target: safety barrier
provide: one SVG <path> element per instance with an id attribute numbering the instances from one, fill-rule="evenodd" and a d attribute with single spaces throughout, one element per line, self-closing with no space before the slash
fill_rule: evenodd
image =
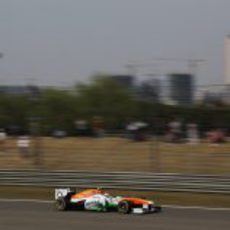
<path id="1" fill-rule="evenodd" d="M 13 171 L 7 170 L 0 170 L 0 186 L 26 186 L 49 187 L 74 187 L 78 188 L 101 187 L 109 189 L 137 190 L 150 191 L 172 191 L 206 193 L 223 193 L 230 194 L 230 175 L 225 176 L 209 175 L 191 175 L 177 174 L 155 173 L 131 172 L 102 172 L 80 171 L 47 171 L 17 170 Z"/>

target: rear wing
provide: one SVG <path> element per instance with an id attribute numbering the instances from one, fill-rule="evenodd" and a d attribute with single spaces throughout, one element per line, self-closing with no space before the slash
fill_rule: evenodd
<path id="1" fill-rule="evenodd" d="M 55 189 L 55 200 L 56 200 L 61 197 L 64 197 L 68 195 L 68 193 L 72 192 L 70 188 L 59 188 Z"/>

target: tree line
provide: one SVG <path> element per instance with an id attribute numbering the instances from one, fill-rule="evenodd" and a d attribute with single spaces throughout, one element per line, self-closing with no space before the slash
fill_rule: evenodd
<path id="1" fill-rule="evenodd" d="M 1 93 L 0 102 L 0 127 L 9 130 L 18 130 L 21 132 L 30 132 L 34 122 L 39 124 L 39 129 L 43 135 L 49 135 L 55 130 L 64 130 L 69 134 L 74 134 L 75 130 L 75 120 L 87 120 L 91 125 L 93 117 L 98 116 L 104 119 L 105 128 L 111 132 L 123 130 L 128 123 L 135 121 L 143 121 L 149 123 L 151 130 L 158 133 L 162 133 L 169 122 L 176 118 L 181 119 L 183 123 L 196 122 L 202 131 L 206 131 L 215 128 L 223 128 L 230 131 L 230 107 L 221 105 L 210 105 L 202 104 L 188 107 L 172 106 L 142 101 L 138 100 L 131 89 L 124 88 L 112 79 L 105 76 L 96 76 L 89 83 L 81 84 L 77 84 L 74 89 L 70 91 L 66 91 L 58 89 L 51 89 L 41 90 L 35 95 L 26 94 L 24 95 L 16 95 Z"/>

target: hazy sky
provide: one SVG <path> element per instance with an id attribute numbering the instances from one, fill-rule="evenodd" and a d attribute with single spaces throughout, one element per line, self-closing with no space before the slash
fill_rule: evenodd
<path id="1" fill-rule="evenodd" d="M 0 60 L 0 84 L 21 84 L 32 83 L 54 85 L 69 85 L 77 81 L 87 80 L 89 76 L 97 72 L 125 73 L 125 65 L 131 62 L 142 63 L 151 63 L 155 58 L 204 59 L 197 69 L 198 84 L 220 84 L 224 82 L 224 37 L 230 33 L 230 0 L 0 0 L 0 52 L 6 54 Z M 184 71 L 187 62 L 161 62 L 152 67 L 138 69 L 140 74 L 157 73 L 163 74 L 169 71 Z"/>

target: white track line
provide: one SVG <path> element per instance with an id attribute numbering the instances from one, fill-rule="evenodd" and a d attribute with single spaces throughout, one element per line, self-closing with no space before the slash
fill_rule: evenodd
<path id="1" fill-rule="evenodd" d="M 194 206 L 189 206 L 171 205 L 162 205 L 163 208 L 178 209 L 195 209 L 199 210 L 216 211 L 230 211 L 230 208 L 216 208 L 212 207 Z M 20 202 L 37 203 L 43 203 L 50 204 L 54 202 L 54 201 L 49 200 L 31 199 L 9 199 L 5 198 L 7 199 L 0 199 L 0 202 L 11 202 L 11 203 L 16 202 Z"/>
<path id="2" fill-rule="evenodd" d="M 17 202 L 21 202 L 36 203 L 52 203 L 55 201 L 48 200 L 32 199 L 12 199 L 6 198 L 2 198 L 1 197 L 0 202 L 12 202 L 10 203 Z"/>
<path id="3" fill-rule="evenodd" d="M 200 210 L 215 211 L 230 211 L 230 208 L 225 208 L 217 207 L 219 208 L 212 207 L 196 206 L 188 206 L 172 205 L 161 205 L 166 208 L 177 209 L 195 209 Z"/>

